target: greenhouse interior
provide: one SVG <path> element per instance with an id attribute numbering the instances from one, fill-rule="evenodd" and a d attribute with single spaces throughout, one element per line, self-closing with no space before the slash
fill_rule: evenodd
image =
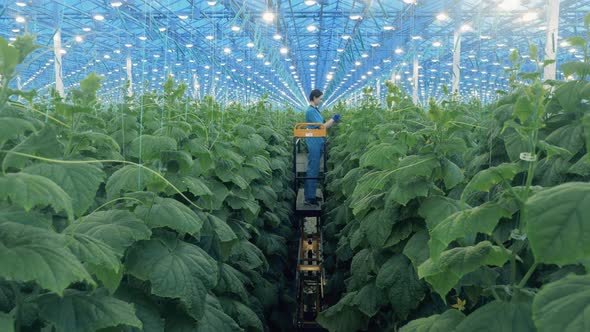
<path id="1" fill-rule="evenodd" d="M 189 332 L 374 331 L 429 332 L 588 332 L 590 326 L 590 0 L 119 0 L 6 0 L 0 7 L 0 332 Z"/>

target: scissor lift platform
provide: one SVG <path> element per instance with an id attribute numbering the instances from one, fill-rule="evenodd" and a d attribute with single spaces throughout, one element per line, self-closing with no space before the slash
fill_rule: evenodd
<path id="1" fill-rule="evenodd" d="M 302 188 L 298 190 L 297 194 L 296 207 L 295 211 L 296 215 L 301 216 L 319 216 L 321 213 L 321 207 L 324 201 L 323 198 L 323 194 L 319 187 L 316 191 L 316 196 L 318 204 L 316 205 L 309 205 L 305 204 L 304 197 L 304 191 Z"/>
<path id="2" fill-rule="evenodd" d="M 325 272 L 323 268 L 321 221 L 321 214 L 324 196 L 320 186 L 316 191 L 317 205 L 305 204 L 303 186 L 306 180 L 317 180 L 321 186 L 324 178 L 327 153 L 323 153 L 320 159 L 320 174 L 314 178 L 307 178 L 308 154 L 300 152 L 301 144 L 305 138 L 326 136 L 326 129 L 323 124 L 313 123 L 300 123 L 295 126 L 293 144 L 293 157 L 294 189 L 297 193 L 295 205 L 295 216 L 298 221 L 300 235 L 296 269 L 297 295 L 298 304 L 297 311 L 294 316 L 294 327 L 300 331 L 327 331 L 315 322 L 318 314 L 325 309 L 323 303 L 325 280 Z"/>

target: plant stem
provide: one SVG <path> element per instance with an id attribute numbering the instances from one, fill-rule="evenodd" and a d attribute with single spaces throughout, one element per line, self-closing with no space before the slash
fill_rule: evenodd
<path id="1" fill-rule="evenodd" d="M 506 252 L 510 254 L 511 260 L 511 284 L 514 285 L 516 281 L 516 257 L 515 259 L 516 254 L 512 251 L 508 250 L 504 245 L 503 242 L 494 235 L 492 236 L 496 244 L 497 244 Z"/>
<path id="2" fill-rule="evenodd" d="M 536 261 L 535 263 L 533 263 L 523 278 L 518 285 L 519 288 L 521 288 L 525 286 L 528 280 L 532 275 L 536 268 L 538 264 Z"/>
<path id="3" fill-rule="evenodd" d="M 504 179 L 503 178 L 502 182 L 504 185 L 512 195 L 518 202 L 520 204 L 521 208 L 523 207 L 525 202 L 523 201 L 519 195 L 515 192 L 513 187 L 511 186 L 509 182 Z"/>
<path id="4" fill-rule="evenodd" d="M 495 289 L 496 288 L 491 287 L 493 288 L 490 288 L 491 291 L 493 296 L 496 300 L 501 301 L 501 299 L 497 293 Z"/>
<path id="5" fill-rule="evenodd" d="M 22 104 L 14 103 L 9 101 L 8 104 L 12 105 L 10 106 L 18 107 L 22 108 L 26 110 L 30 110 L 41 115 L 50 119 L 68 128 L 70 128 L 70 126 L 63 122 L 52 116 L 42 112 L 34 108 L 32 104 L 29 104 L 29 108 L 28 109 L 23 106 Z"/>

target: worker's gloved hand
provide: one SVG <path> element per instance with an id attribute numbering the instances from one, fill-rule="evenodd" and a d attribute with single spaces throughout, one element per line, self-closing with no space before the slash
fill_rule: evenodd
<path id="1" fill-rule="evenodd" d="M 333 116 L 333 120 L 338 123 L 339 121 L 340 123 L 340 114 L 336 114 Z"/>

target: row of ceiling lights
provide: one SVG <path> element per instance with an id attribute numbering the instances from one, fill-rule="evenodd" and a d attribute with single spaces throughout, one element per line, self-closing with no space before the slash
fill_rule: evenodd
<path id="1" fill-rule="evenodd" d="M 275 19 L 274 14 L 270 12 L 265 12 L 263 15 L 263 20 L 269 22 Z M 448 19 L 447 15 L 443 13 L 437 15 L 437 19 L 442 20 Z M 104 16 L 98 14 L 94 16 L 94 20 L 100 21 L 104 20 Z M 468 25 L 464 25 L 461 29 L 463 31 L 468 31 L 473 30 Z M 287 54 L 289 50 L 285 47 L 280 49 L 280 54 Z M 231 53 L 231 49 L 225 47 L 222 51 L 226 54 Z M 308 31 L 315 31 L 318 29 L 314 26 L 308 26 Z M 434 47 L 440 47 L 442 44 L 436 40 L 433 44 Z M 400 47 L 395 50 L 395 54 L 401 54 L 403 51 Z M 241 29 L 236 26 L 232 26 L 232 31 L 238 31 Z M 113 7 L 118 7 L 120 2 L 112 2 Z M 83 37 L 77 36 L 75 41 L 81 42 Z M 327 78 L 330 80 L 333 78 L 333 74 L 328 74 Z M 310 1 L 305 4 L 310 5 L 315 4 L 315 1 Z M 531 19 L 536 18 L 536 14 L 527 16 Z M 279 35 L 275 35 L 276 40 L 283 38 Z M 416 1 L 405 1 L 403 2 L 414 4 Z M 351 19 L 359 19 L 359 17 L 351 16 Z M 354 65 L 359 66 L 360 62 L 356 61 Z M 348 39 L 351 37 L 346 35 L 345 34 L 344 39 Z M 392 28 L 387 26 L 384 30 L 389 30 Z M 148 38 L 142 36 L 140 39 L 144 40 Z M 207 36 L 207 39 L 213 39 L 212 36 Z M 415 36 L 414 39 L 420 39 L 420 36 Z M 17 21 L 24 21 L 24 19 L 17 19 Z M 253 44 L 249 43 L 249 47 L 253 46 Z M 131 47 L 131 44 L 125 46 Z M 187 43 L 187 47 L 193 47 L 188 45 Z M 339 52 L 344 51 L 339 49 Z M 257 55 L 260 57 L 261 53 Z M 505 3 L 510 1 L 504 1 Z M 180 18 L 184 20 L 184 17 Z M 363 54 L 365 56 L 369 55 Z"/>

